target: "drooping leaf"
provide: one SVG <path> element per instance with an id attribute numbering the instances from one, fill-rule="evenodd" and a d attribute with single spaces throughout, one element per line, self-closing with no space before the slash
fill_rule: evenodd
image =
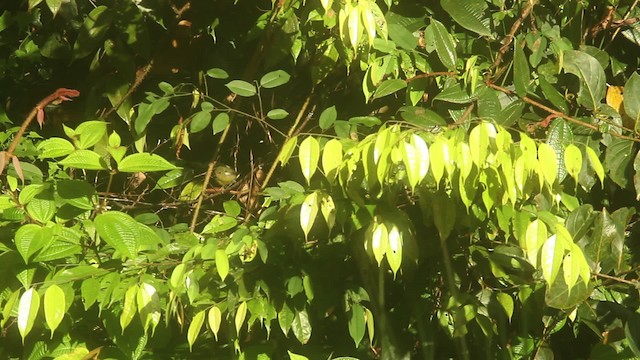
<path id="1" fill-rule="evenodd" d="M 377 88 L 373 95 L 372 99 L 377 99 L 389 95 L 407 87 L 407 82 L 401 79 L 389 79 L 382 82 Z"/>
<path id="2" fill-rule="evenodd" d="M 210 328 L 213 333 L 216 340 L 217 342 L 218 338 L 218 335 L 222 320 L 222 316 L 221 311 L 217 306 L 214 306 L 209 309 L 208 316 L 208 323 Z"/>
<path id="3" fill-rule="evenodd" d="M 319 158 L 320 153 L 320 149 L 318 141 L 314 137 L 310 136 L 305 138 L 300 145 L 299 152 L 299 160 L 301 167 L 303 175 L 307 181 L 308 184 L 310 184 L 311 179 L 317 169 Z"/>
<path id="4" fill-rule="evenodd" d="M 53 333 L 58 327 L 65 315 L 66 303 L 64 291 L 57 285 L 53 284 L 46 289 L 44 296 L 44 308 L 45 320 L 51 331 L 51 338 L 53 338 Z"/>
<path id="5" fill-rule="evenodd" d="M 30 332 L 33 326 L 40 307 L 40 298 L 35 288 L 29 288 L 21 297 L 18 307 L 17 322 L 17 326 L 22 339 L 23 344 L 26 337 Z"/>
<path id="6" fill-rule="evenodd" d="M 437 20 L 431 19 L 431 26 L 433 29 L 436 51 L 439 59 L 446 68 L 451 70 L 456 68 L 457 56 L 454 42 L 451 36 L 443 24 Z"/>
<path id="7" fill-rule="evenodd" d="M 302 344 L 306 344 L 310 339 L 312 330 L 308 314 L 306 310 L 302 310 L 297 312 L 291 324 L 291 328 L 293 332 L 296 337 Z"/>
<path id="8" fill-rule="evenodd" d="M 307 196 L 301 206 L 300 215 L 300 224 L 304 233 L 306 239 L 308 239 L 308 236 L 312 228 L 318 213 L 319 208 L 318 203 L 318 192 L 313 192 Z"/>
<path id="9" fill-rule="evenodd" d="M 331 107 L 324 109 L 320 115 L 319 121 L 319 125 L 322 130 L 325 130 L 329 128 L 333 125 L 337 118 L 337 112 L 335 106 L 331 106 Z"/>
<path id="10" fill-rule="evenodd" d="M 351 307 L 348 325 L 349 333 L 357 349 L 364 336 L 365 330 L 365 315 L 363 307 L 359 303 L 354 303 Z"/>
<path id="11" fill-rule="evenodd" d="M 136 258 L 140 246 L 140 239 L 142 235 L 140 227 L 144 226 L 136 221 L 130 216 L 124 213 L 116 211 L 109 211 L 97 216 L 94 221 L 96 230 L 102 239 L 120 253 L 120 256 L 128 258 Z"/>
<path id="12" fill-rule="evenodd" d="M 624 111 L 633 121 L 635 130 L 638 131 L 640 123 L 640 75 L 638 72 L 634 72 L 629 78 L 626 83 L 624 89 Z"/>
<path id="13" fill-rule="evenodd" d="M 224 281 L 229 272 L 230 268 L 228 256 L 224 249 L 218 249 L 215 253 L 215 260 L 217 272 L 220 277 L 222 281 Z"/>
<path id="14" fill-rule="evenodd" d="M 629 180 L 626 174 L 633 158 L 634 148 L 634 142 L 629 140 L 617 138 L 613 138 L 606 150 L 605 155 L 604 165 L 610 178 L 618 185 L 623 188 L 627 186 Z"/>
<path id="15" fill-rule="evenodd" d="M 240 336 L 240 332 L 245 320 L 247 313 L 247 303 L 248 302 L 245 301 L 241 302 L 236 311 L 234 323 L 235 323 L 236 332 L 238 336 Z"/>
<path id="16" fill-rule="evenodd" d="M 205 319 L 206 311 L 203 310 L 196 313 L 192 319 L 187 332 L 187 340 L 189 344 L 190 350 L 191 351 L 193 345 L 198 337 L 203 324 Z"/>
<path id="17" fill-rule="evenodd" d="M 529 84 L 530 76 L 529 66 L 525 55 L 524 50 L 518 42 L 514 46 L 514 54 L 513 67 L 514 85 L 517 93 L 520 97 L 527 95 L 527 89 Z"/>

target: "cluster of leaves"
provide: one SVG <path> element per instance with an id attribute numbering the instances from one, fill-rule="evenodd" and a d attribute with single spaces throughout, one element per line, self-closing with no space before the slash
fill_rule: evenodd
<path id="1" fill-rule="evenodd" d="M 640 158 L 636 145 L 640 128 L 639 11 L 632 1 L 547 1 L 455 0 L 425 5 L 417 1 L 283 1 L 256 9 L 253 4 L 182 2 L 162 4 L 122 0 L 111 2 L 28 0 L 0 13 L 1 110 L 3 157 L 13 160 L 3 176 L 0 216 L 0 356 L 40 359 L 200 357 L 283 358 L 468 358 L 477 353 L 489 358 L 555 357 L 626 358 L 640 355 L 636 212 L 640 191 Z M 74 103 L 33 109 L 45 128 L 28 133 L 18 126 L 41 88 L 77 88 L 82 95 Z M 211 187 L 217 161 L 233 161 L 244 176 L 222 187 Z M 198 175 L 202 161 L 210 161 L 205 176 Z"/>

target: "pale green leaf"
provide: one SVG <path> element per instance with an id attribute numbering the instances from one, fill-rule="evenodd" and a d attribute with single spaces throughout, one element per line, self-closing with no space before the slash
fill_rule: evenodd
<path id="1" fill-rule="evenodd" d="M 44 308 L 45 320 L 51 331 L 51 338 L 53 338 L 53 334 L 61 322 L 65 315 L 66 303 L 64 291 L 57 285 L 53 284 L 46 289 L 44 296 Z"/>
<path id="2" fill-rule="evenodd" d="M 312 177 L 317 169 L 319 158 L 320 149 L 318 141 L 313 137 L 310 136 L 303 140 L 300 145 L 299 152 L 299 160 L 301 167 L 302 173 L 309 185 Z"/>
<path id="3" fill-rule="evenodd" d="M 541 254 L 540 266 L 542 270 L 543 276 L 550 286 L 555 281 L 560 269 L 564 255 L 564 251 L 565 249 L 561 241 L 558 240 L 556 235 L 554 234 L 542 245 Z"/>
<path id="4" fill-rule="evenodd" d="M 89 150 L 75 150 L 64 159 L 58 162 L 58 164 L 66 167 L 82 169 L 89 170 L 107 170 L 108 168 L 107 164 L 101 156 L 97 153 L 93 151 Z"/>
<path id="5" fill-rule="evenodd" d="M 210 328 L 213 333 L 216 340 L 217 342 L 218 338 L 218 335 L 219 331 L 222 321 L 222 315 L 221 310 L 216 306 L 214 306 L 209 309 L 208 316 L 208 323 Z"/>
<path id="6" fill-rule="evenodd" d="M 388 246 L 386 250 L 386 254 L 387 260 L 391 269 L 394 274 L 394 278 L 396 276 L 402 262 L 403 244 L 403 237 L 397 226 L 393 225 L 389 231 L 388 236 Z"/>
<path id="7" fill-rule="evenodd" d="M 238 308 L 236 312 L 234 321 L 237 334 L 237 336 L 240 336 L 240 332 L 246 318 L 247 312 L 247 303 L 248 302 L 244 301 L 238 306 Z"/>
<path id="8" fill-rule="evenodd" d="M 265 88 L 274 88 L 282 85 L 287 83 L 290 79 L 290 75 L 286 72 L 282 70 L 278 70 L 267 73 L 260 80 L 260 85 Z"/>
<path id="9" fill-rule="evenodd" d="M 564 162 L 568 173 L 578 182 L 578 177 L 582 167 L 582 154 L 580 150 L 577 146 L 571 144 L 565 148 L 564 155 Z"/>
<path id="10" fill-rule="evenodd" d="M 122 305 L 122 312 L 120 316 L 120 326 L 123 335 L 126 329 L 133 319 L 137 311 L 136 302 L 136 298 L 139 288 L 140 287 L 136 284 L 130 286 L 127 290 L 125 294 L 124 301 Z"/>
<path id="11" fill-rule="evenodd" d="M 203 324 L 205 319 L 206 311 L 202 310 L 195 314 L 189 326 L 187 333 L 187 338 L 191 352 L 193 345 L 198 337 Z"/>
<path id="12" fill-rule="evenodd" d="M 290 138 L 284 143 L 277 160 L 278 161 L 283 165 L 285 165 L 288 161 L 292 155 L 294 151 L 297 144 L 298 137 L 296 136 Z"/>
<path id="13" fill-rule="evenodd" d="M 245 97 L 251 97 L 256 95 L 257 91 L 254 85 L 245 81 L 241 80 L 234 80 L 226 84 L 227 88 L 238 95 Z"/>
<path id="14" fill-rule="evenodd" d="M 300 224 L 305 236 L 305 239 L 308 239 L 308 235 L 310 232 L 316 219 L 319 208 L 318 207 L 318 192 L 313 192 L 307 196 L 301 206 L 300 213 Z"/>
<path id="15" fill-rule="evenodd" d="M 217 249 L 215 253 L 215 261 L 217 272 L 223 282 L 228 274 L 230 269 L 229 260 L 225 250 L 223 249 Z"/>
<path id="16" fill-rule="evenodd" d="M 541 166 L 541 171 L 545 180 L 550 187 L 553 188 L 553 185 L 557 178 L 558 174 L 558 160 L 556 152 L 549 144 L 545 143 L 541 143 L 538 148 L 538 160 Z"/>
<path id="17" fill-rule="evenodd" d="M 17 326 L 22 339 L 23 345 L 26 336 L 29 334 L 33 326 L 40 307 L 40 300 L 39 295 L 35 289 L 36 288 L 29 288 L 21 297 L 18 307 L 17 322 Z"/>

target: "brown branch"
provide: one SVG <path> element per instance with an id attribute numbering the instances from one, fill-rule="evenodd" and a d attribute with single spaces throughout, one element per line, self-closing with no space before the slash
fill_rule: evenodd
<path id="1" fill-rule="evenodd" d="M 509 32 L 502 41 L 502 45 L 497 54 L 491 67 L 493 69 L 497 68 L 500 64 L 504 55 L 509 49 L 511 43 L 515 37 L 516 32 L 518 31 L 521 26 L 523 22 L 530 14 L 533 8 L 536 3 L 536 0 L 529 0 L 526 5 L 523 9 L 519 17 L 513 24 Z"/>
<path id="2" fill-rule="evenodd" d="M 71 99 L 79 96 L 80 92 L 74 89 L 59 88 L 39 102 L 37 104 L 26 117 L 18 131 L 14 136 L 13 140 L 7 150 L 0 153 L 0 174 L 2 174 L 7 163 L 14 156 L 13 153 L 28 127 L 36 116 L 43 113 L 46 106 L 53 102 L 60 101 L 70 101 Z"/>
<path id="3" fill-rule="evenodd" d="M 414 76 L 405 80 L 408 83 L 415 80 L 422 78 L 438 76 L 457 76 L 456 72 L 449 72 L 442 71 L 438 72 L 432 72 L 420 74 Z"/>
<path id="4" fill-rule="evenodd" d="M 461 124 L 468 118 L 475 106 L 475 104 L 473 101 L 467 108 L 460 118 L 455 121 L 454 123 L 449 126 L 449 128 L 453 128 Z"/>
<path id="5" fill-rule="evenodd" d="M 585 127 L 598 132 L 600 131 L 597 126 L 577 119 L 542 104 L 536 101 L 525 96 L 519 98 L 525 102 L 547 112 L 552 115 L 562 118 L 570 122 L 580 126 Z M 491 88 L 499 91 L 504 93 L 508 95 L 517 96 L 517 94 L 510 90 L 494 84 L 488 81 L 486 85 Z M 628 140 L 636 142 L 640 142 L 640 139 L 623 135 L 622 134 L 610 133 L 610 135 L 621 139 Z"/>
<path id="6" fill-rule="evenodd" d="M 104 114 L 103 117 L 106 118 L 115 111 L 117 111 L 127 98 L 129 98 L 134 91 L 138 88 L 149 73 L 153 66 L 154 62 L 153 58 L 149 63 L 144 66 L 136 71 L 135 79 L 134 82 L 125 95 L 120 98 L 119 101 Z"/>

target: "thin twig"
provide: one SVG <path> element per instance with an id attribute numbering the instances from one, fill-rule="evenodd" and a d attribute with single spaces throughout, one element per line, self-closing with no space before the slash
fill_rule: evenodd
<path id="1" fill-rule="evenodd" d="M 518 31 L 521 26 L 523 22 L 530 14 L 533 8 L 537 1 L 535 0 L 529 0 L 526 5 L 522 10 L 519 17 L 513 24 L 509 32 L 502 41 L 502 45 L 497 54 L 491 67 L 493 69 L 497 68 L 500 64 L 504 55 L 509 49 L 511 43 L 515 37 L 516 32 Z"/>
<path id="2" fill-rule="evenodd" d="M 408 83 L 418 79 L 423 78 L 438 76 L 455 76 L 458 74 L 455 72 L 437 71 L 439 72 L 432 72 L 420 74 L 416 75 L 405 80 Z"/>
<path id="3" fill-rule="evenodd" d="M 583 127 L 585 127 L 598 132 L 600 131 L 596 125 L 590 124 L 572 117 L 561 112 L 553 109 L 525 96 L 519 98 L 525 102 L 536 107 L 556 116 Z M 491 88 L 499 91 L 504 93 L 508 95 L 517 96 L 514 92 L 510 90 L 494 84 L 490 82 L 486 82 L 487 86 Z M 615 133 L 609 133 L 610 135 L 621 139 L 628 140 L 636 142 L 640 142 L 640 139 Z"/>

